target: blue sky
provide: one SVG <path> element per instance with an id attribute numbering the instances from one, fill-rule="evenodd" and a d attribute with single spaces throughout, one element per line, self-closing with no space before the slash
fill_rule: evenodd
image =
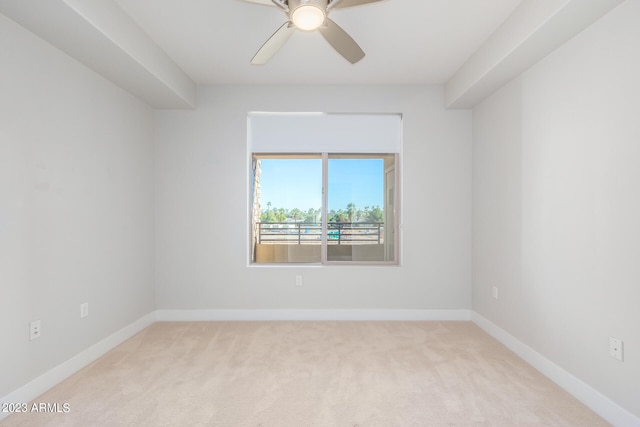
<path id="1" fill-rule="evenodd" d="M 261 182 L 261 205 L 263 210 L 267 210 L 267 203 L 271 202 L 271 208 L 283 208 L 287 209 L 298 208 L 304 211 L 310 208 L 320 208 L 322 201 L 321 187 L 322 183 L 322 161 L 318 159 L 275 160 L 271 159 L 262 159 L 261 164 L 262 171 Z M 366 206 L 383 206 L 383 172 L 384 164 L 382 159 L 329 159 L 329 177 L 328 210 L 346 209 L 347 205 L 352 202 L 361 210 Z"/>

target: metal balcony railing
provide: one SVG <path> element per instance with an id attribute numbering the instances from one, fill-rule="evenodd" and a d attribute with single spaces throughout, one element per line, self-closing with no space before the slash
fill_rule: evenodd
<path id="1" fill-rule="evenodd" d="M 258 244 L 320 244 L 322 235 L 322 223 L 287 222 L 258 222 Z M 384 222 L 356 222 L 354 223 L 327 223 L 327 244 L 384 244 Z"/>

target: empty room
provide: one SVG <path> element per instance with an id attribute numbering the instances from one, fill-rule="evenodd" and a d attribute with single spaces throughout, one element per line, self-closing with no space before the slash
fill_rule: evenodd
<path id="1" fill-rule="evenodd" d="M 640 426 L 640 0 L 0 0 L 0 426 L 185 426 L 248 427 L 531 426 Z"/>

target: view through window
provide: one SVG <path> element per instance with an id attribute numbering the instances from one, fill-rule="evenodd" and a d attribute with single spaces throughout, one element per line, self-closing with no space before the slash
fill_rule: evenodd
<path id="1" fill-rule="evenodd" d="M 253 263 L 324 263 L 393 264 L 397 262 L 395 213 L 397 204 L 395 187 L 397 155 L 393 154 L 269 153 L 252 155 L 251 257 Z"/>

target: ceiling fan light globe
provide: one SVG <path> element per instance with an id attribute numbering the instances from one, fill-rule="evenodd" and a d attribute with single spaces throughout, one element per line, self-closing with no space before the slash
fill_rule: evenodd
<path id="1" fill-rule="evenodd" d="M 294 10 L 291 15 L 291 19 L 294 25 L 300 30 L 309 31 L 315 30 L 323 24 L 326 18 L 325 12 L 321 9 L 312 5 L 303 5 Z"/>

